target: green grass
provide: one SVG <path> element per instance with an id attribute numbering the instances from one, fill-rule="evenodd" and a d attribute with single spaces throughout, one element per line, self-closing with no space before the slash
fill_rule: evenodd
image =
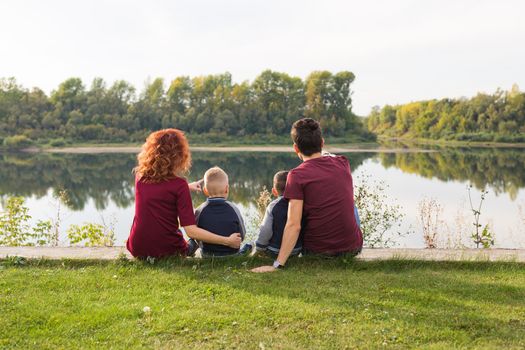
<path id="1" fill-rule="evenodd" d="M 271 274 L 252 274 L 248 269 L 267 260 L 238 258 L 231 260 L 171 260 L 150 264 L 132 261 L 64 261 L 32 260 L 26 262 L 14 259 L 0 261 L 0 348 L 42 349 L 103 348 L 127 349 L 131 348 L 192 349 L 220 348 L 259 349 L 429 348 L 434 349 L 467 348 L 523 348 L 525 344 L 525 265 L 517 263 L 461 262 L 429 262 L 398 260 L 367 262 L 362 261 L 305 259 L 291 261 L 287 269 Z M 143 313 L 144 306 L 152 308 L 150 313 Z"/>

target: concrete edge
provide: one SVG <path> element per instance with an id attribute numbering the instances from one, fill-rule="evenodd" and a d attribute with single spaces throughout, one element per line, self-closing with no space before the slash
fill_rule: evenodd
<path id="1" fill-rule="evenodd" d="M 356 258 L 359 260 L 368 261 L 394 259 L 403 260 L 451 261 L 494 261 L 517 262 L 525 262 L 525 249 L 417 249 L 395 248 L 384 248 L 380 249 L 372 248 L 364 248 L 362 253 Z M 113 260 L 123 256 L 128 258 L 132 258 L 126 248 L 122 246 L 116 247 L 0 247 L 0 259 L 17 256 L 32 259 L 37 259 L 41 258 L 50 259 L 82 259 L 105 260 Z"/>

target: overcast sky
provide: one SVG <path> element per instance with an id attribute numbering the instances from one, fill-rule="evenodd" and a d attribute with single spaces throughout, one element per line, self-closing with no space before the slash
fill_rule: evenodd
<path id="1" fill-rule="evenodd" d="M 82 78 L 88 86 L 93 78 L 99 76 L 111 83 L 117 79 L 125 79 L 141 90 L 147 77 L 163 77 L 168 81 L 179 75 L 198 75 L 231 72 L 235 81 L 252 80 L 264 69 L 278 70 L 304 78 L 313 70 L 351 70 L 356 76 L 354 91 L 354 110 L 361 115 L 367 114 L 374 105 L 392 104 L 432 98 L 470 96 L 479 91 L 492 92 L 499 87 L 509 89 L 514 82 L 525 89 L 525 0 L 373 0 L 369 1 L 321 0 L 316 1 L 294 0 L 123 1 L 79 0 L 0 0 L 0 77 L 13 76 L 26 87 L 38 86 L 49 92 L 68 77 L 77 76 Z"/>

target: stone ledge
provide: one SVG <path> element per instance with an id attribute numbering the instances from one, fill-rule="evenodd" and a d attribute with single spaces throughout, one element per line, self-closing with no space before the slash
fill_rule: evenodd
<path id="1" fill-rule="evenodd" d="M 525 249 L 418 249 L 396 248 L 377 249 L 371 248 L 364 248 L 358 259 L 368 261 L 376 260 L 395 259 L 427 260 L 434 261 L 504 261 L 525 262 Z M 132 258 L 126 248 L 122 246 L 116 247 L 0 247 L 0 260 L 9 256 L 18 256 L 28 258 L 69 259 L 94 259 L 109 260 L 118 258 L 120 254 L 125 254 L 128 258 Z"/>
<path id="2" fill-rule="evenodd" d="M 66 259 L 80 259 L 109 260 L 118 258 L 120 254 L 125 254 L 128 258 L 132 258 L 132 257 L 124 246 L 112 247 L 6 247 L 0 247 L 0 259 L 10 256 L 18 256 L 28 258 Z"/>

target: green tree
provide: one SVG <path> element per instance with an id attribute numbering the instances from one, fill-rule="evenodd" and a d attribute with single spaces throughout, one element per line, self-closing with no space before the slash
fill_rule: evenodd
<path id="1" fill-rule="evenodd" d="M 525 142 L 525 94 L 520 92 L 515 84 L 509 92 L 498 89 L 494 94 L 478 94 L 470 99 L 463 98 L 457 99 L 447 99 L 412 102 L 404 105 L 392 106 L 387 105 L 380 109 L 374 108 L 367 119 L 367 125 L 369 130 L 379 135 L 410 138 L 455 139 L 465 141 L 498 141 Z"/>
<path id="2" fill-rule="evenodd" d="M 341 136 L 349 129 L 353 127 L 360 127 L 360 123 L 355 115 L 351 112 L 352 104 L 350 84 L 354 81 L 355 77 L 353 73 L 349 72 L 340 72 L 334 75 L 330 72 L 326 71 L 318 71 L 310 74 L 306 80 L 306 108 L 305 112 L 306 116 L 319 120 L 321 124 L 325 129 L 325 134 L 330 135 Z"/>
<path id="3" fill-rule="evenodd" d="M 76 110 L 82 113 L 85 112 L 87 105 L 87 97 L 85 88 L 80 78 L 70 78 L 60 84 L 58 89 L 52 93 L 50 99 L 52 104 L 58 107 L 59 113 L 57 116 L 62 124 L 66 124 L 70 112 Z"/>

